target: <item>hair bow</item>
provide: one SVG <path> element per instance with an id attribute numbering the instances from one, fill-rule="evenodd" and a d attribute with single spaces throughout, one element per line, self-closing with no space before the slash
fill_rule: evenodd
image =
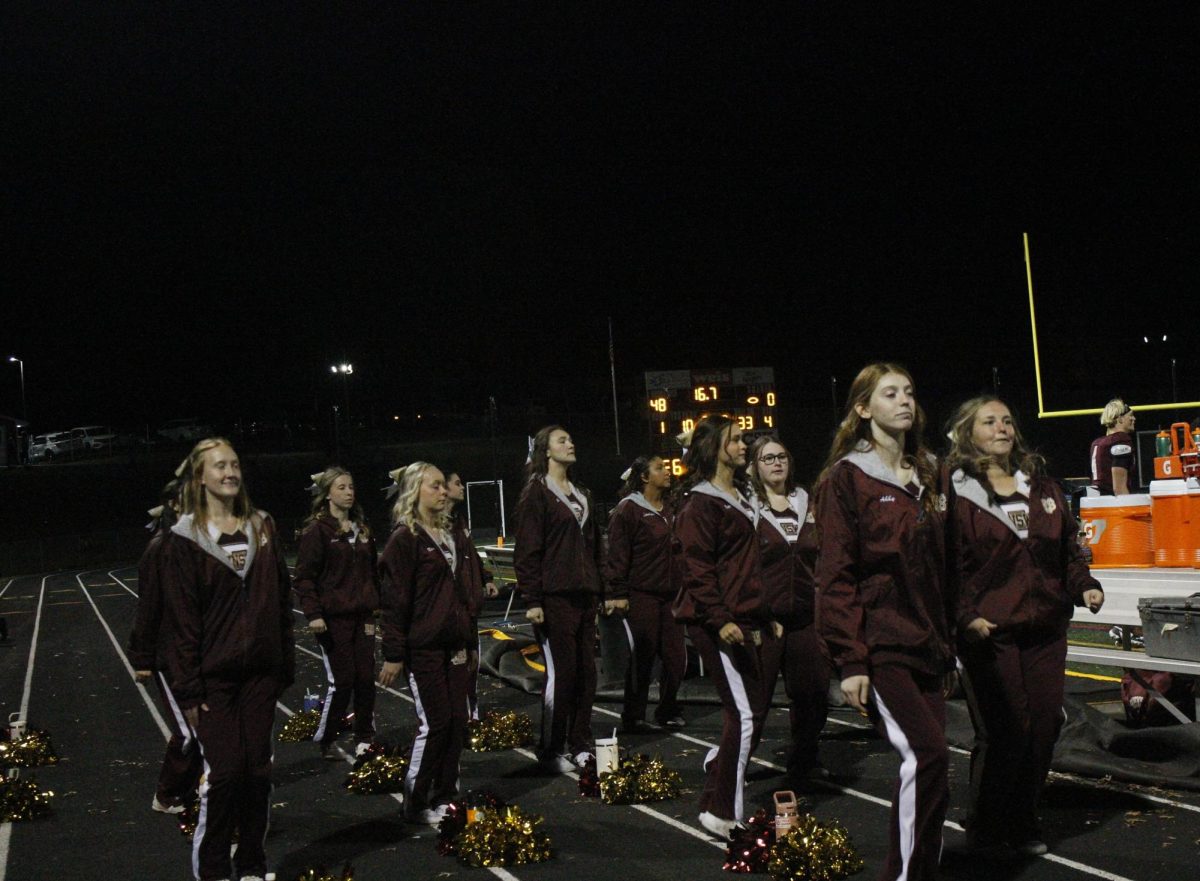
<path id="1" fill-rule="evenodd" d="M 187 471 L 190 457 L 186 457 L 175 470 L 174 473 L 175 477 L 179 478 L 183 478 Z"/>
<path id="2" fill-rule="evenodd" d="M 627 481 L 632 475 L 632 466 L 625 469 L 621 474 L 619 479 L 623 481 Z"/>
<path id="3" fill-rule="evenodd" d="M 385 492 L 385 498 L 390 499 L 398 493 L 400 486 L 399 479 L 404 470 L 403 468 L 398 468 L 388 472 L 388 476 L 392 479 L 392 483 L 381 490 Z"/>
<path id="4" fill-rule="evenodd" d="M 530 464 L 532 461 L 532 457 L 534 449 L 534 439 L 531 435 L 527 437 L 528 444 L 528 448 L 527 455 L 526 464 Z"/>

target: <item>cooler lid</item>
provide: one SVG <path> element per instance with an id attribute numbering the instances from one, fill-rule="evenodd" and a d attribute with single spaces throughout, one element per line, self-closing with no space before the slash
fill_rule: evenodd
<path id="1" fill-rule="evenodd" d="M 1140 597 L 1137 602 L 1139 611 L 1152 609 L 1156 610 L 1184 612 L 1190 611 L 1200 613 L 1200 591 L 1189 596 L 1183 597 L 1178 596 L 1162 597 Z"/>
<path id="2" fill-rule="evenodd" d="M 1188 490 L 1188 485 L 1186 480 L 1182 479 L 1172 479 L 1168 480 L 1153 480 L 1150 484 L 1150 495 L 1155 497 L 1166 496 L 1179 496 L 1186 495 Z"/>
<path id="3" fill-rule="evenodd" d="M 1084 496 L 1080 498 L 1080 510 L 1134 507 L 1146 507 L 1151 505 L 1151 496 L 1147 494 L 1130 494 L 1118 496 Z M 1176 481 L 1182 485 L 1184 481 Z"/>

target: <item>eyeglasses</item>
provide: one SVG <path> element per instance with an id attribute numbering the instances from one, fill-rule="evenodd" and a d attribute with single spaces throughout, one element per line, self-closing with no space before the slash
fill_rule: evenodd
<path id="1" fill-rule="evenodd" d="M 775 464 L 777 462 L 781 464 L 785 464 L 788 462 L 789 458 L 786 453 L 782 453 L 778 454 L 767 454 L 760 457 L 759 461 L 767 465 Z"/>

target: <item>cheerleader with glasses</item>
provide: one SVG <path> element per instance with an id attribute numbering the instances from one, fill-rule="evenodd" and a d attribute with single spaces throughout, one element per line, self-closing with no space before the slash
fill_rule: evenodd
<path id="1" fill-rule="evenodd" d="M 300 535 L 294 586 L 299 605 L 321 648 L 329 685 L 315 738 L 325 758 L 337 758 L 332 749 L 352 699 L 354 710 L 355 756 L 365 753 L 374 737 L 375 671 L 375 614 L 379 607 L 376 548 L 374 538 L 357 499 L 352 475 L 342 467 L 334 466 L 312 476 L 313 508 Z"/>

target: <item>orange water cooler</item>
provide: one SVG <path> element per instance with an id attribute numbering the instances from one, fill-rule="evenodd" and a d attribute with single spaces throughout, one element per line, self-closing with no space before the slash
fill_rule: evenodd
<path id="1" fill-rule="evenodd" d="M 1164 567 L 1192 567 L 1196 565 L 1197 529 L 1200 524 L 1194 524 L 1193 508 L 1200 499 L 1200 493 L 1188 493 L 1197 487 L 1196 480 L 1152 480 L 1150 487 L 1152 506 L 1155 566 Z"/>
<path id="2" fill-rule="evenodd" d="M 1153 528 L 1152 499 L 1150 495 L 1123 495 L 1119 496 L 1085 496 L 1080 501 L 1080 510 L 1086 538 L 1092 552 L 1091 568 L 1148 568 L 1154 566 L 1156 557 Z"/>

